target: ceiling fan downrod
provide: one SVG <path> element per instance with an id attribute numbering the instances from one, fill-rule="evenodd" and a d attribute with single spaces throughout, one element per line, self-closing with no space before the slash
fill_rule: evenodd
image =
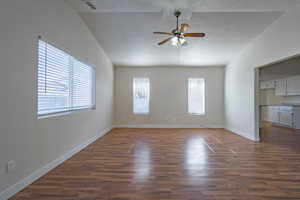
<path id="1" fill-rule="evenodd" d="M 178 34 L 179 30 L 179 17 L 181 14 L 182 13 L 178 10 L 177 9 L 174 13 L 174 16 L 175 14 L 177 24 L 176 25 L 176 31 Z"/>

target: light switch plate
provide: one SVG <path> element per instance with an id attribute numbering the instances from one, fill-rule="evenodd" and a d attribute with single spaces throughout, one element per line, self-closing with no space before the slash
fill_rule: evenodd
<path id="1" fill-rule="evenodd" d="M 16 164 L 14 160 L 11 160 L 7 162 L 7 172 L 11 172 L 11 171 L 15 170 L 16 166 Z"/>

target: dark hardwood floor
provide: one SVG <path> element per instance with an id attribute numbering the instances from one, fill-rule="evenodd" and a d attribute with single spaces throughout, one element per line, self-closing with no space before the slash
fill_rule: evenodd
<path id="1" fill-rule="evenodd" d="M 268 127 L 261 130 L 262 143 L 252 142 L 222 129 L 115 129 L 25 189 L 12 198 L 12 200 L 94 200 L 98 199 L 109 200 L 204 200 L 208 199 L 225 200 L 241 200 L 300 199 L 300 133 L 287 129 Z"/>

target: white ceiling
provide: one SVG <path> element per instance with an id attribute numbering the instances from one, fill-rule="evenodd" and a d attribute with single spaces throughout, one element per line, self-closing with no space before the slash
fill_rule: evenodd
<path id="1" fill-rule="evenodd" d="M 252 40 L 286 11 L 297 4 L 300 4 L 300 0 L 92 0 L 93 4 L 97 7 L 96 11 L 91 10 L 80 0 L 66 0 L 79 12 L 83 19 L 103 48 L 107 53 L 115 65 L 144 66 L 169 65 L 200 66 L 225 65 L 247 45 Z M 185 22 L 191 24 L 190 32 L 204 32 L 208 35 L 204 38 L 188 38 L 189 45 L 185 47 L 179 48 L 174 47 L 169 44 L 162 46 L 156 44 L 167 36 L 152 35 L 152 31 L 170 31 L 175 28 L 175 18 L 170 15 L 177 8 L 183 9 L 184 15 L 180 23 Z"/>

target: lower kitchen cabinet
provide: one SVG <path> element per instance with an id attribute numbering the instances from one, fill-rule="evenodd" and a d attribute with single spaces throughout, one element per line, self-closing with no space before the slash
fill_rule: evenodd
<path id="1" fill-rule="evenodd" d="M 280 118 L 279 117 L 279 107 L 275 106 L 270 106 L 267 110 L 269 111 L 267 113 L 268 121 L 275 123 L 279 123 Z"/>
<path id="2" fill-rule="evenodd" d="M 300 107 L 298 106 L 262 106 L 261 109 L 261 120 L 264 121 L 270 122 L 280 126 L 290 127 L 291 128 L 300 129 Z"/>
<path id="3" fill-rule="evenodd" d="M 261 107 L 260 120 L 263 121 L 268 121 L 268 106 L 263 106 Z"/>
<path id="4" fill-rule="evenodd" d="M 292 127 L 293 127 L 294 121 L 294 116 L 293 107 L 280 107 L 279 110 L 279 124 L 281 124 L 285 126 Z"/>

